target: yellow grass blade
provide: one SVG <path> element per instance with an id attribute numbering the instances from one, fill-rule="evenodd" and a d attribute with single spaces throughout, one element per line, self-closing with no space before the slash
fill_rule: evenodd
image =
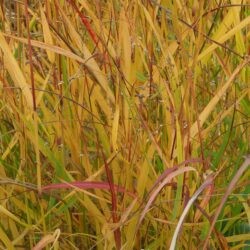
<path id="1" fill-rule="evenodd" d="M 218 38 L 217 42 L 222 44 L 223 43 L 225 42 L 233 36 L 237 34 L 239 32 L 245 27 L 250 24 L 250 16 L 246 18 L 238 24 L 224 35 L 219 38 Z M 217 48 L 220 46 L 217 44 L 212 44 L 204 51 L 199 55 L 197 59 L 198 61 L 203 59 L 204 57 L 208 55 L 212 52 Z"/>
<path id="2" fill-rule="evenodd" d="M 118 150 L 118 146 L 117 142 L 118 134 L 119 121 L 120 115 L 119 104 L 116 105 L 116 110 L 115 110 L 113 122 L 112 129 L 112 144 L 114 151 L 117 151 Z"/>
<path id="3" fill-rule="evenodd" d="M 162 43 L 161 38 L 155 26 L 151 16 L 150 15 L 148 11 L 143 4 L 139 1 L 138 2 L 138 3 L 142 9 L 144 13 L 146 19 L 151 29 L 153 30 L 154 34 L 156 37 L 158 41 L 162 51 L 163 51 L 163 47 Z"/>
<path id="4" fill-rule="evenodd" d="M 27 224 L 23 222 L 17 217 L 12 213 L 1 205 L 0 206 L 0 212 L 6 216 L 13 220 L 19 224 L 26 227 L 30 225 L 27 225 Z"/>
<path id="5" fill-rule="evenodd" d="M 17 143 L 19 139 L 20 134 L 19 133 L 15 133 L 14 136 L 13 136 L 11 141 L 6 149 L 3 153 L 1 157 L 3 160 L 10 154 L 12 149 Z"/>
<path id="6" fill-rule="evenodd" d="M 36 157 L 36 161 L 37 177 L 37 184 L 38 192 L 41 193 L 42 178 L 41 173 L 41 162 L 40 157 L 39 142 L 38 125 L 38 116 L 37 112 L 34 112 L 33 115 L 34 133 L 35 138 L 34 141 L 34 145 Z"/>
<path id="7" fill-rule="evenodd" d="M 1 227 L 0 228 L 0 240 L 4 243 L 5 249 L 14 250 L 14 247 L 11 241 L 8 237 L 6 233 L 5 233 Z"/>
<path id="8" fill-rule="evenodd" d="M 179 175 L 177 178 L 177 189 L 176 194 L 173 211 L 172 216 L 172 221 L 173 219 L 174 221 L 181 211 L 181 205 L 182 201 L 181 197 L 183 196 L 183 183 L 184 177 L 183 175 Z M 179 163 L 183 162 L 184 158 L 184 153 L 182 141 L 182 137 L 180 127 L 178 120 L 177 118 L 176 121 L 176 145 L 176 151 L 178 163 Z"/>
<path id="9" fill-rule="evenodd" d="M 250 233 L 246 234 L 242 234 L 230 236 L 226 237 L 227 242 L 230 243 L 240 241 L 248 241 L 250 238 Z"/>
<path id="10" fill-rule="evenodd" d="M 43 30 L 43 34 L 44 40 L 46 44 L 53 45 L 53 39 L 50 30 L 49 25 L 47 21 L 47 19 L 41 6 L 40 7 L 41 21 Z M 46 50 L 46 52 L 48 56 L 49 61 L 53 64 L 55 61 L 55 56 L 54 52 L 50 51 L 51 50 Z"/>
<path id="11" fill-rule="evenodd" d="M 60 12 L 62 15 L 64 19 L 64 21 L 68 28 L 68 30 L 72 40 L 73 41 L 75 42 L 79 50 L 83 53 L 84 57 L 86 60 L 85 65 L 92 73 L 95 78 L 96 78 L 100 85 L 104 90 L 113 105 L 114 101 L 114 96 L 112 92 L 109 87 L 109 85 L 105 76 L 105 75 L 99 67 L 95 60 L 93 56 L 90 52 L 87 47 L 83 42 L 80 36 L 75 29 L 74 25 L 70 21 L 67 16 L 61 8 L 59 8 Z"/>
<path id="12" fill-rule="evenodd" d="M 14 83 L 16 87 L 20 87 L 25 97 L 28 106 L 31 110 L 33 107 L 33 101 L 30 89 L 28 88 L 30 87 L 27 82 L 19 66 L 12 53 L 11 52 L 10 48 L 7 43 L 4 37 L 2 32 L 0 32 L 0 49 L 2 50 L 4 57 L 4 64 L 9 73 L 11 78 L 12 78 Z"/>
<path id="13" fill-rule="evenodd" d="M 236 50 L 240 53 L 238 54 L 244 55 L 246 52 L 246 47 L 244 39 L 244 36 L 242 31 L 240 31 L 235 34 L 235 44 Z M 233 17 L 234 25 L 236 26 L 241 23 L 240 16 L 241 9 L 240 7 L 236 8 L 236 7 L 232 9 L 233 13 Z M 237 0 L 231 1 L 236 4 L 241 2 Z"/>
<path id="14" fill-rule="evenodd" d="M 239 72 L 250 62 L 250 58 L 249 58 L 245 60 L 234 70 L 234 71 L 231 76 L 223 86 L 219 89 L 215 95 L 204 109 L 199 116 L 200 126 L 202 126 L 206 120 L 207 118 L 211 113 L 216 105 L 220 100 L 223 95 L 227 90 L 233 82 L 233 81 Z M 190 131 L 191 137 L 194 137 L 198 132 L 198 125 L 196 121 L 192 126 Z"/>
<path id="15" fill-rule="evenodd" d="M 66 49 L 59 47 L 55 45 L 46 44 L 46 43 L 34 40 L 31 40 L 31 46 L 40 48 L 45 50 L 48 51 L 54 52 L 58 54 L 63 55 L 67 57 L 75 60 L 83 64 L 85 64 L 85 63 L 88 59 L 85 60 L 81 57 L 77 55 Z M 25 44 L 28 44 L 28 39 L 21 37 L 19 37 L 3 33 L 4 36 L 7 37 L 12 38 Z M 0 38 L 1 40 L 1 36 Z"/>

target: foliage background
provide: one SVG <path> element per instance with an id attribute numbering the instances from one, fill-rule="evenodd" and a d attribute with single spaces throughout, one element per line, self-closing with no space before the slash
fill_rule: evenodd
<path id="1" fill-rule="evenodd" d="M 211 249 L 247 249 L 249 245 L 250 230 L 249 189 L 249 168 L 242 165 L 243 157 L 249 153 L 250 80 L 249 61 L 249 22 L 249 4 L 243 0 L 219 1 L 191 0 L 166 1 L 121 0 L 103 1 L 66 0 L 20 1 L 1 1 L 0 18 L 0 227 L 0 249 L 40 249 L 52 246 L 56 249 L 166 249 L 170 247 L 177 224 L 186 208 L 187 216 L 178 233 L 177 249 L 201 249 L 207 246 Z M 187 203 L 192 199 L 196 200 L 187 212 Z M 197 190 L 203 193 L 198 197 L 194 195 Z"/>

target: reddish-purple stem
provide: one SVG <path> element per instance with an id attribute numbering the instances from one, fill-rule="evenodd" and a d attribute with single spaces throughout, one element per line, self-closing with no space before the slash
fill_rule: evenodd
<path id="1" fill-rule="evenodd" d="M 59 183 L 55 183 L 47 185 L 42 187 L 42 192 L 45 193 L 49 191 L 61 189 L 70 189 L 75 188 L 84 189 L 95 189 L 110 190 L 110 184 L 106 182 L 89 181 L 85 181 L 79 182 L 81 181 L 74 181 L 76 182 Z M 137 197 L 136 194 L 127 190 L 123 187 L 113 184 L 113 189 L 117 192 L 125 193 L 132 197 L 132 198 L 136 198 Z"/>
<path id="2" fill-rule="evenodd" d="M 175 171 L 176 171 L 177 168 L 183 165 L 185 165 L 191 163 L 196 163 L 201 162 L 203 161 L 199 158 L 195 158 L 193 159 L 189 159 L 184 161 L 179 164 L 174 166 L 171 168 L 166 169 L 158 178 L 155 182 L 155 183 L 151 189 L 149 193 L 167 176 L 171 173 Z"/>

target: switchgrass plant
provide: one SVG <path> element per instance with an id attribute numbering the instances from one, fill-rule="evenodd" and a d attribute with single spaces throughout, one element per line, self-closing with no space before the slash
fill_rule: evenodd
<path id="1" fill-rule="evenodd" d="M 250 249 L 249 169 L 250 75 L 249 63 L 250 19 L 250 6 L 247 0 L 216 1 L 120 0 L 56 0 L 50 1 L 7 0 L 1 1 L 0 16 L 0 210 L 0 249 L 170 249 Z"/>

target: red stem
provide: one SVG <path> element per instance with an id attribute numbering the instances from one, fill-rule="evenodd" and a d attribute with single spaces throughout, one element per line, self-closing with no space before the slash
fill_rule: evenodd
<path id="1" fill-rule="evenodd" d="M 112 213 L 113 223 L 118 223 L 119 221 L 119 219 L 117 215 L 117 199 L 115 190 L 115 186 L 113 182 L 113 179 L 111 170 L 110 170 L 108 165 L 104 154 L 102 149 L 101 147 L 101 151 L 104 162 L 106 173 L 110 190 L 111 194 L 112 204 Z M 116 243 L 116 247 L 118 250 L 121 249 L 121 234 L 119 226 L 114 232 L 115 241 Z"/>
<path id="2" fill-rule="evenodd" d="M 28 46 L 30 69 L 30 76 L 32 88 L 33 107 L 33 110 L 36 111 L 36 101 L 35 92 L 34 75 L 33 70 L 32 55 L 32 51 L 31 42 L 29 26 L 29 21 L 28 4 L 28 0 L 25 0 L 25 6 L 26 24 L 27 28 L 28 42 Z"/>
<path id="3" fill-rule="evenodd" d="M 91 26 L 88 20 L 85 15 L 81 13 L 81 12 L 78 8 L 73 0 L 68 0 L 68 1 L 77 13 L 79 16 L 82 22 L 85 26 L 87 30 L 90 35 L 96 46 L 98 45 L 98 40 L 99 40 L 96 34 L 91 27 Z"/>

